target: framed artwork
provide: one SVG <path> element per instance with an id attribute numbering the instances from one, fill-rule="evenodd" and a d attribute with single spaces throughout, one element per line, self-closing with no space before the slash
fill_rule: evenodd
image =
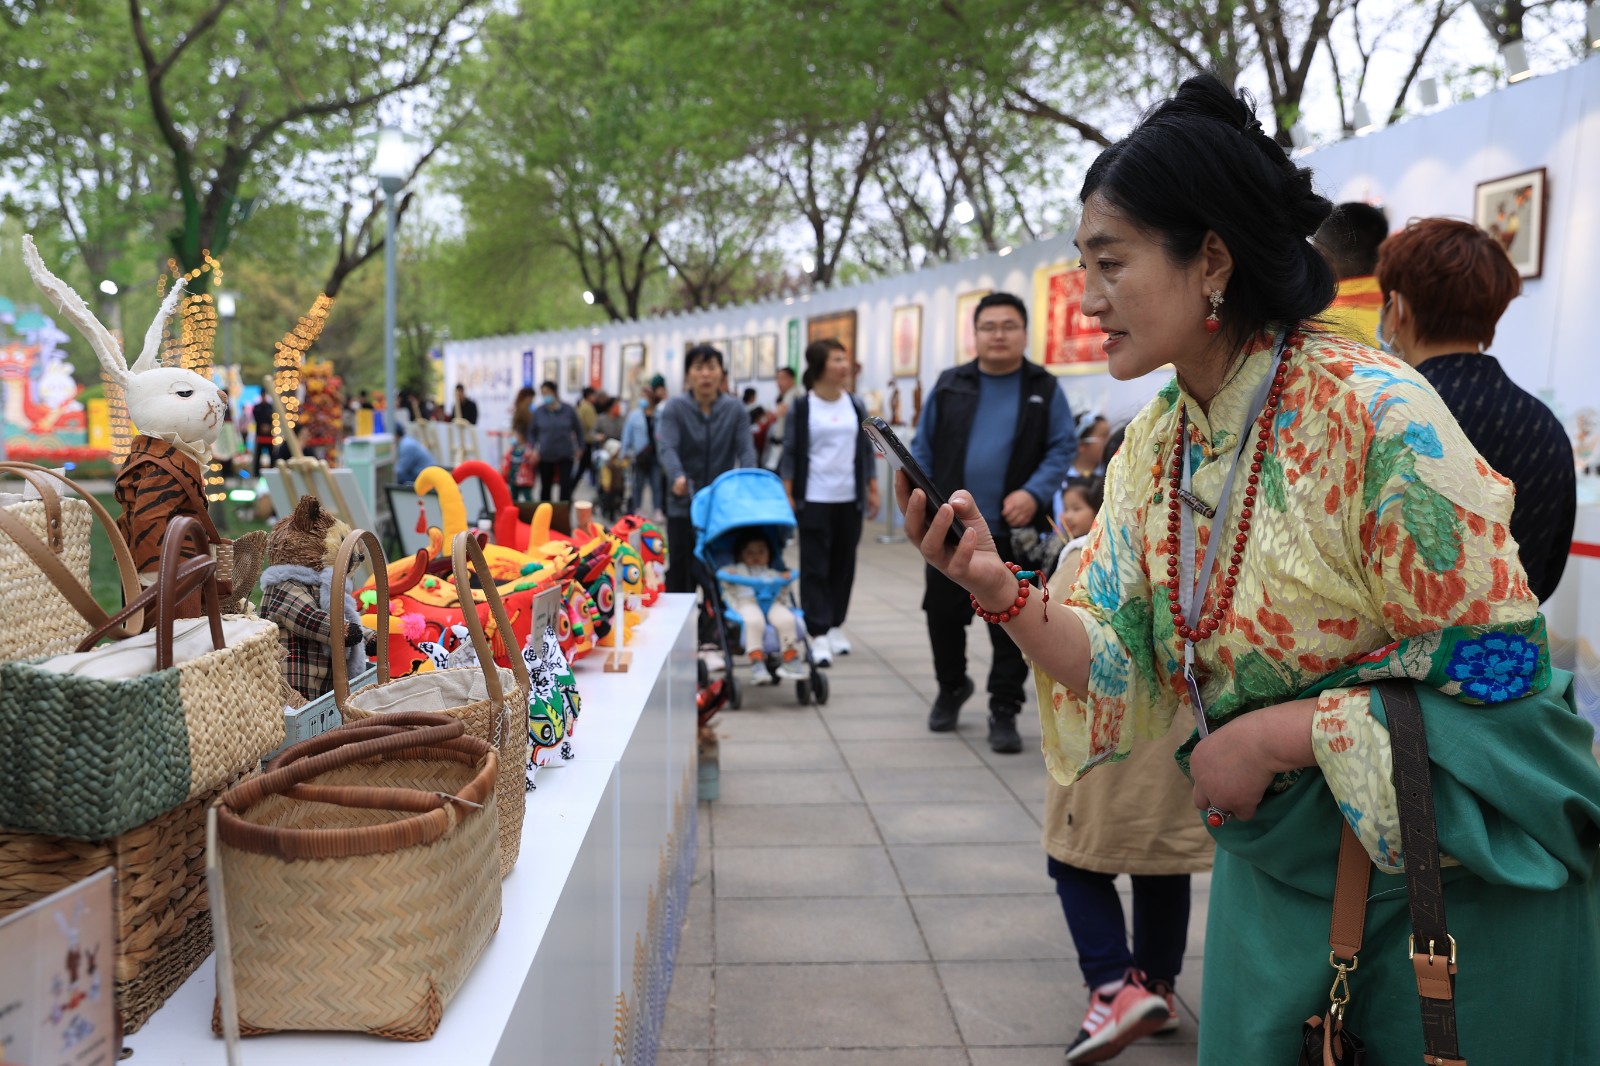
<path id="1" fill-rule="evenodd" d="M 564 387 L 567 392 L 580 392 L 585 385 L 584 376 L 587 361 L 583 355 L 574 354 L 566 357 L 565 362 L 565 376 Z"/>
<path id="2" fill-rule="evenodd" d="M 892 340 L 890 378 L 917 377 L 920 370 L 922 309 L 920 304 L 896 307 L 892 314 Z"/>
<path id="3" fill-rule="evenodd" d="M 1081 307 L 1084 291 L 1084 274 L 1076 262 L 1063 261 L 1038 268 L 1034 273 L 1034 316 L 1031 354 L 1034 361 L 1056 374 L 1106 373 L 1107 361 L 1101 346 L 1106 336 L 1095 319 L 1082 314 Z"/>
<path id="4" fill-rule="evenodd" d="M 635 342 L 621 345 L 622 377 L 622 390 L 625 401 L 631 402 L 641 395 L 648 379 L 647 347 L 644 343 Z"/>
<path id="5" fill-rule="evenodd" d="M 559 359 L 553 357 L 543 359 L 541 365 L 542 374 L 540 384 L 546 381 L 553 382 L 559 386 L 561 382 L 561 367 Z"/>
<path id="6" fill-rule="evenodd" d="M 603 389 L 604 367 L 604 344 L 600 343 L 590 344 L 588 372 L 588 386 L 597 389 Z"/>
<path id="7" fill-rule="evenodd" d="M 1545 237 L 1547 198 L 1546 168 L 1537 169 L 1481 183 L 1476 186 L 1474 221 L 1503 247 L 1524 280 L 1541 277 Z"/>
<path id="8" fill-rule="evenodd" d="M 763 380 L 770 380 L 775 378 L 778 367 L 778 336 L 774 333 L 759 334 L 755 339 L 755 378 Z"/>
<path id="9" fill-rule="evenodd" d="M 731 362 L 731 378 L 736 381 L 748 381 L 754 379 L 754 352 L 755 342 L 753 337 L 747 336 L 736 338 L 732 341 Z"/>
<path id="10" fill-rule="evenodd" d="M 958 365 L 975 359 L 977 354 L 977 336 L 975 328 L 974 317 L 978 303 L 993 290 L 981 289 L 959 294 L 956 299 L 956 323 L 955 336 L 957 340 L 955 358 Z"/>
<path id="11" fill-rule="evenodd" d="M 854 362 L 857 356 L 856 336 L 857 332 L 857 311 L 849 310 L 809 318 L 806 323 L 806 346 L 819 340 L 829 339 L 836 340 L 843 344 L 847 353 Z M 802 364 L 804 360 L 803 352 L 801 358 Z"/>
<path id="12" fill-rule="evenodd" d="M 708 345 L 721 353 L 723 357 L 725 370 L 729 368 L 732 357 L 732 353 L 730 349 L 730 342 L 725 338 L 702 341 L 701 343 Z"/>

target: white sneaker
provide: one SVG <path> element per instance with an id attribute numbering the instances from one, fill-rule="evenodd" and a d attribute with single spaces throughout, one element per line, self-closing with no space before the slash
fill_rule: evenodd
<path id="1" fill-rule="evenodd" d="M 833 627 L 828 631 L 827 636 L 831 650 L 835 654 L 842 656 L 850 654 L 852 649 L 850 642 L 841 629 L 837 627 Z"/>
<path id="2" fill-rule="evenodd" d="M 786 664 L 780 664 L 776 672 L 777 679 L 783 681 L 804 680 L 809 677 L 809 673 L 802 664 Z"/>
<path id="3" fill-rule="evenodd" d="M 820 667 L 831 666 L 833 651 L 829 637 L 825 634 L 810 637 L 812 663 Z"/>
<path id="4" fill-rule="evenodd" d="M 753 684 L 764 685 L 775 683 L 775 679 L 765 661 L 758 660 L 751 662 L 750 679 Z"/>

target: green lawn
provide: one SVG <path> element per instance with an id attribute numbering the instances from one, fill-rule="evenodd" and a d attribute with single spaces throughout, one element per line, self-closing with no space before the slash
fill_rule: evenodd
<path id="1" fill-rule="evenodd" d="M 117 608 L 122 602 L 121 587 L 113 554 L 104 530 L 95 522 L 92 527 L 91 578 L 92 590 L 97 601 L 107 609 Z M 248 509 L 243 512 L 248 518 L 238 517 L 238 505 L 228 502 L 227 525 L 217 522 L 224 537 L 234 538 L 252 530 L 269 528 L 269 523 L 256 520 Z M 111 494 L 97 495 L 98 500 L 114 516 L 120 515 L 121 507 Z M 259 602 L 259 588 L 252 593 L 251 600 Z"/>

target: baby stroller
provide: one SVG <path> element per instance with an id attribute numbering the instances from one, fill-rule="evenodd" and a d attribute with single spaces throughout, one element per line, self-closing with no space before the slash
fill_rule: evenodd
<path id="1" fill-rule="evenodd" d="M 772 549 L 772 566 L 783 570 L 782 552 L 796 530 L 796 520 L 780 478 L 768 470 L 748 468 L 729 471 L 693 496 L 690 515 L 695 529 L 693 576 L 703 592 L 705 619 L 721 655 L 730 708 L 740 709 L 742 689 L 735 675 L 734 636 L 743 624 L 722 600 L 717 569 L 733 561 L 733 542 L 751 530 L 764 534 Z M 795 614 L 802 658 L 796 664 L 804 667 L 806 676 L 795 679 L 796 696 L 801 705 L 828 703 L 828 676 L 812 661 L 810 643 L 805 634 L 803 614 L 791 588 L 770 591 L 757 588 L 757 599 L 765 610 L 776 597 Z M 775 642 L 768 645 L 768 669 L 777 678 L 779 662 Z M 699 666 L 700 688 L 709 686 L 713 671 L 702 657 Z M 769 626 L 764 642 L 774 636 Z"/>

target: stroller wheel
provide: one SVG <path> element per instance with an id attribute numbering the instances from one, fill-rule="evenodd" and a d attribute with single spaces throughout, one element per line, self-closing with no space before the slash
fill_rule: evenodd
<path id="1" fill-rule="evenodd" d="M 802 706 L 808 706 L 811 702 L 811 692 L 809 682 L 805 679 L 796 680 L 795 686 L 797 701 Z"/>
<path id="2" fill-rule="evenodd" d="M 739 710 L 742 706 L 742 687 L 736 679 L 730 673 L 726 679 L 729 691 L 728 707 L 733 710 Z"/>
<path id="3" fill-rule="evenodd" d="M 819 670 L 815 670 L 812 674 L 810 684 L 815 701 L 819 705 L 827 704 L 829 697 L 829 679 L 827 674 Z"/>

